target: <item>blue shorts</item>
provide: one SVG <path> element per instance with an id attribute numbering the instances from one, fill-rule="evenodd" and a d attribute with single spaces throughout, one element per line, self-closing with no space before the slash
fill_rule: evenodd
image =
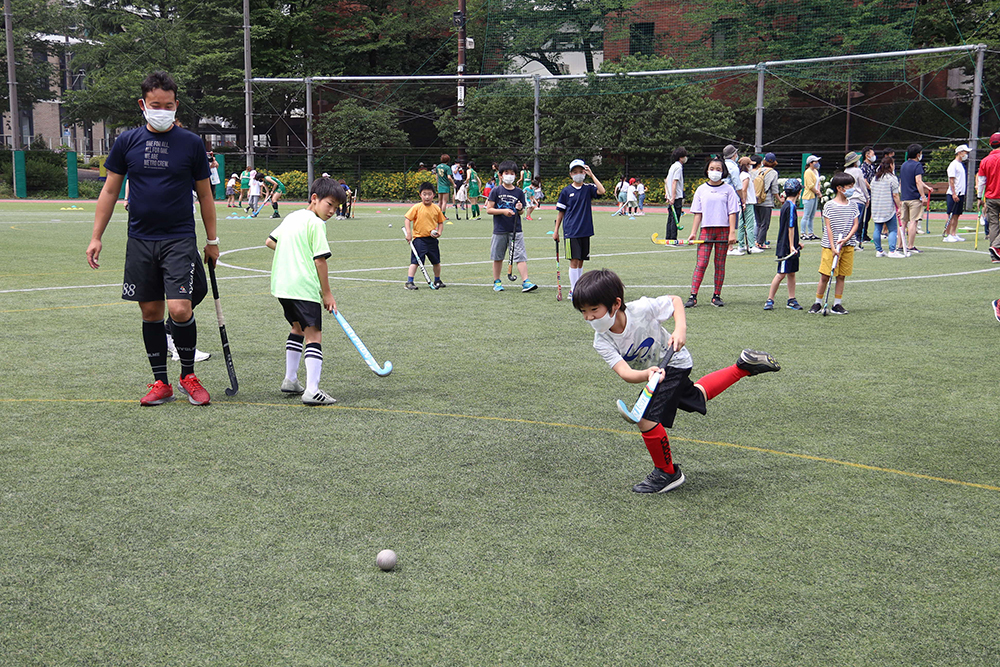
<path id="1" fill-rule="evenodd" d="M 964 210 L 965 206 L 965 194 L 959 195 L 959 199 L 956 203 L 951 194 L 946 194 L 946 211 L 949 216 L 961 214 Z"/>
<path id="2" fill-rule="evenodd" d="M 413 237 L 413 245 L 418 254 L 415 257 L 411 251 L 410 264 L 419 264 L 423 262 L 425 257 L 434 265 L 440 264 L 440 252 L 438 239 L 433 237 Z"/>

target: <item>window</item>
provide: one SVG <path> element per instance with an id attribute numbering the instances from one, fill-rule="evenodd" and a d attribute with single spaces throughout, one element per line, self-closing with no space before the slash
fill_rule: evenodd
<path id="1" fill-rule="evenodd" d="M 654 55 L 654 23 L 650 22 L 630 24 L 630 31 L 629 54 L 634 55 L 642 54 L 647 55 Z"/>

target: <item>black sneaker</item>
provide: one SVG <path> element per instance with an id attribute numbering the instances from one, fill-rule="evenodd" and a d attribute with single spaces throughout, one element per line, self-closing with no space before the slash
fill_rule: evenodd
<path id="1" fill-rule="evenodd" d="M 995 263 L 1000 262 L 1000 250 L 990 245 L 989 250 L 991 261 Z"/>
<path id="2" fill-rule="evenodd" d="M 725 305 L 719 295 L 713 295 L 711 302 L 712 305 L 718 307 L 722 307 Z"/>
<path id="3" fill-rule="evenodd" d="M 404 288 L 408 290 L 412 290 L 414 291 L 418 289 L 417 285 L 413 282 L 407 281 L 408 282 L 404 283 Z"/>
<path id="4" fill-rule="evenodd" d="M 845 315 L 849 313 L 841 304 L 835 304 L 830 310 L 831 313 L 838 315 Z"/>
<path id="5" fill-rule="evenodd" d="M 697 299 L 695 295 L 691 295 L 684 305 L 685 308 L 691 308 L 697 306 Z"/>
<path id="6" fill-rule="evenodd" d="M 633 492 L 640 493 L 663 493 L 674 489 L 684 483 L 685 478 L 678 464 L 674 464 L 675 472 L 671 475 L 659 468 L 655 468 L 643 481 L 633 487 Z"/>
<path id="7" fill-rule="evenodd" d="M 273 219 L 279 218 L 281 217 L 279 213 L 278 212 L 274 212 L 270 217 Z"/>
<path id="8" fill-rule="evenodd" d="M 769 372 L 777 372 L 781 368 L 769 353 L 745 349 L 741 353 L 736 363 L 737 367 L 754 375 Z"/>
<path id="9" fill-rule="evenodd" d="M 923 252 L 916 247 L 910 247 L 908 250 L 909 253 L 914 254 L 920 254 Z"/>
<path id="10" fill-rule="evenodd" d="M 810 314 L 816 314 L 820 313 L 822 309 L 822 305 L 818 303 L 814 303 L 807 312 Z"/>
<path id="11" fill-rule="evenodd" d="M 802 310 L 803 308 L 794 297 L 787 300 L 786 308 L 794 310 Z"/>
<path id="12" fill-rule="evenodd" d="M 447 286 L 438 278 L 434 279 L 434 284 L 437 289 L 445 288 Z"/>

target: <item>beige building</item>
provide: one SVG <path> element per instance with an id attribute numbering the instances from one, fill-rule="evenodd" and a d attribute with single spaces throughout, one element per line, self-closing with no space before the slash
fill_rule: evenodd
<path id="1" fill-rule="evenodd" d="M 53 68 L 53 75 L 50 81 L 50 89 L 54 94 L 54 100 L 40 102 L 30 107 L 20 104 L 20 131 L 22 148 L 26 148 L 37 139 L 41 140 L 47 148 L 73 150 L 79 153 L 81 157 L 88 158 L 94 155 L 105 155 L 112 141 L 102 121 L 91 125 L 67 125 L 63 123 L 61 109 L 63 92 L 68 89 L 79 89 L 82 85 L 83 77 L 81 72 L 67 72 L 63 55 L 34 53 L 35 58 L 47 58 Z M 7 112 L 2 114 L 2 144 L 8 147 L 11 143 L 11 115 Z M 71 47 L 80 40 L 56 35 L 46 35 L 44 39 Z M 73 58 L 71 52 L 67 59 Z"/>

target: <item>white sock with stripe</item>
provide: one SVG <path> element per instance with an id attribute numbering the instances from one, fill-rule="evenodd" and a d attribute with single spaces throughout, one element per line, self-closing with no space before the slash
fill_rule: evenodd
<path id="1" fill-rule="evenodd" d="M 306 372 L 306 394 L 314 393 L 318 390 L 322 369 L 323 355 L 320 343 L 311 343 L 306 345 L 304 353 Z"/>

